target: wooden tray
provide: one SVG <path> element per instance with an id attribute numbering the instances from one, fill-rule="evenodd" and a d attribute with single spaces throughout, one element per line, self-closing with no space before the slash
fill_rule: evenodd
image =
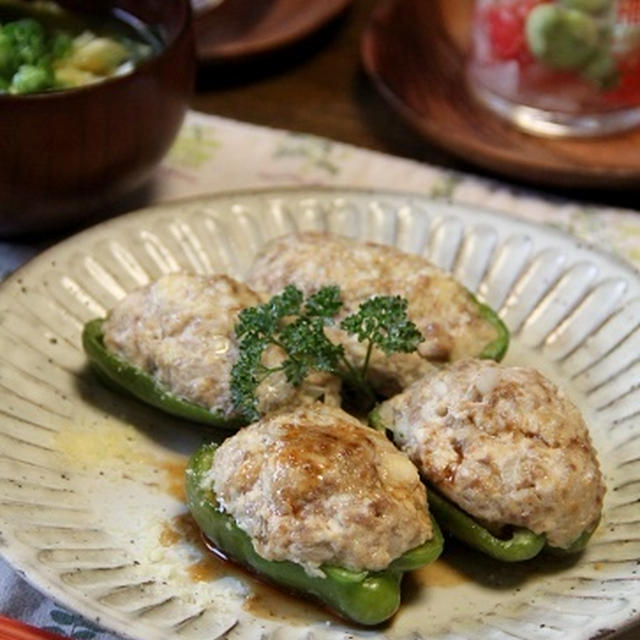
<path id="1" fill-rule="evenodd" d="M 588 139 L 558 139 L 539 137 L 522 132 L 494 115 L 475 101 L 468 91 L 464 79 L 464 69 L 473 5 L 472 0 L 384 0 L 376 8 L 362 39 L 362 55 L 364 66 L 378 88 L 391 105 L 426 138 L 448 151 L 480 166 L 505 175 L 538 184 L 582 188 L 625 188 L 640 186 L 640 129 L 626 134 Z"/>
<path id="2" fill-rule="evenodd" d="M 269 52 L 292 43 L 312 33 L 335 17 L 350 4 L 351 0 L 323 0 L 319 2 L 307 0 L 225 0 L 222 4 L 195 14 L 194 27 L 196 38 L 198 59 L 202 62 L 219 62 L 247 58 L 255 55 Z"/>

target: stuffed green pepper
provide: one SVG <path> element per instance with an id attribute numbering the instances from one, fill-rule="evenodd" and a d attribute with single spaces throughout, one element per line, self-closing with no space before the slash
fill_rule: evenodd
<path id="1" fill-rule="evenodd" d="M 573 403 L 552 383 L 533 368 L 509 367 L 485 360 L 461 360 L 426 376 L 395 397 L 381 404 L 372 415 L 373 426 L 390 430 L 396 444 L 416 464 L 429 488 L 431 510 L 443 529 L 463 541 L 500 560 L 517 561 L 533 557 L 544 548 L 567 553 L 576 552 L 583 548 L 599 522 L 605 489 L 597 458 L 582 416 Z"/>
<path id="2" fill-rule="evenodd" d="M 239 312 L 262 301 L 248 286 L 225 275 L 204 276 L 184 273 L 174 273 L 163 277 L 127 295 L 104 317 L 86 323 L 83 333 L 83 345 L 93 369 L 105 383 L 173 415 L 224 430 L 235 430 L 246 421 L 235 409 L 230 386 L 230 374 L 239 352 L 234 330 Z M 337 403 L 339 399 L 339 382 L 330 376 L 321 374 L 310 376 L 300 387 L 295 388 L 287 382 L 284 373 L 276 373 L 257 389 L 258 405 L 262 413 L 287 405 L 314 401 L 320 397 Z M 276 366 L 283 356 L 272 346 L 264 355 L 265 366 Z"/>
<path id="3" fill-rule="evenodd" d="M 281 587 L 315 598 L 343 617 L 362 625 L 375 625 L 393 616 L 400 604 L 400 585 L 403 573 L 434 561 L 442 550 L 442 535 L 429 514 L 425 489 L 413 464 L 382 435 L 368 428 L 341 409 L 319 404 L 265 417 L 226 439 L 221 445 L 204 445 L 192 456 L 186 472 L 187 497 L 190 510 L 206 537 L 226 556 Z"/>
<path id="4" fill-rule="evenodd" d="M 327 285 L 339 285 L 343 303 L 341 313 L 346 316 L 354 312 L 362 302 L 376 295 L 398 295 L 408 301 L 407 315 L 424 337 L 415 353 L 397 353 L 388 357 L 377 349 L 370 354 L 364 345 L 335 327 L 326 329 L 332 341 L 344 344 L 349 358 L 356 363 L 367 359 L 369 382 L 382 397 L 392 396 L 429 371 L 433 362 L 447 362 L 469 357 L 501 359 L 507 350 L 509 339 L 508 330 L 493 310 L 482 304 L 463 286 L 451 276 L 421 256 L 404 252 L 391 246 L 359 241 L 338 235 L 314 232 L 302 232 L 276 238 L 265 245 L 256 258 L 248 274 L 247 283 L 256 290 L 275 293 L 291 283 L 308 295 Z"/>

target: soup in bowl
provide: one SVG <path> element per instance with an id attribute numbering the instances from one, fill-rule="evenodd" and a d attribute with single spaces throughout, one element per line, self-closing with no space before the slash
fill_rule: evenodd
<path id="1" fill-rule="evenodd" d="M 74 0 L 59 0 L 56 5 L 38 0 L 2 0 L 0 4 L 0 227 L 3 236 L 85 223 L 149 179 L 176 136 L 188 106 L 195 74 L 195 58 L 189 0 L 96 0 L 90 3 Z"/>

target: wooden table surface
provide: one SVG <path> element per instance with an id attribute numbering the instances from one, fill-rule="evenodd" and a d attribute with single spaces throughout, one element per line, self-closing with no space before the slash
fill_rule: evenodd
<path id="1" fill-rule="evenodd" d="M 418 136 L 382 98 L 363 70 L 360 58 L 360 40 L 375 5 L 375 0 L 355 0 L 347 11 L 309 38 L 285 49 L 241 62 L 201 66 L 192 107 L 201 111 L 248 122 L 313 134 L 375 150 L 480 175 L 501 178 L 455 157 Z M 535 185 L 535 189 L 547 193 L 582 201 L 637 208 L 640 189 L 621 191 L 561 189 Z M 506 183 L 517 184 L 513 179 L 502 178 Z"/>

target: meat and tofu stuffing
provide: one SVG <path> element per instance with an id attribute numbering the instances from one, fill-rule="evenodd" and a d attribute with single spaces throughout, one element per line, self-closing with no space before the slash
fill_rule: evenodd
<path id="1" fill-rule="evenodd" d="M 322 564 L 338 566 L 354 570 L 382 570 L 403 553 L 422 544 L 433 536 L 425 489 L 413 464 L 381 434 L 367 427 L 340 409 L 319 404 L 274 414 L 243 429 L 225 441 L 216 451 L 212 467 L 202 480 L 208 488 L 212 487 L 220 505 L 250 537 L 257 553 L 269 560 L 288 560 L 304 566 L 308 573 L 318 573 Z"/>
<path id="2" fill-rule="evenodd" d="M 585 424 L 578 409 L 558 388 L 535 369 L 522 367 L 506 367 L 489 361 L 463 360 L 434 373 L 415 383 L 401 394 L 383 403 L 377 412 L 380 422 L 393 430 L 394 441 L 415 462 L 427 482 L 473 517 L 491 528 L 506 525 L 524 527 L 538 534 L 544 533 L 550 546 L 566 548 L 584 532 L 594 528 L 599 521 L 605 489 L 596 456 Z"/>
<path id="3" fill-rule="evenodd" d="M 233 330 L 241 309 L 259 304 L 263 301 L 250 287 L 225 275 L 206 276 L 183 273 L 175 273 L 161 277 L 152 283 L 129 294 L 108 314 L 103 326 L 105 347 L 129 363 L 149 374 L 163 387 L 176 396 L 225 415 L 233 415 L 234 408 L 230 385 L 230 373 L 239 353 Z M 299 390 L 287 383 L 284 374 L 272 376 L 256 389 L 260 411 L 265 413 L 291 403 L 309 402 L 321 397 L 330 403 L 339 403 L 340 383 L 327 375 L 311 376 Z M 265 364 L 275 366 L 283 357 L 275 346 L 265 353 Z"/>
<path id="4" fill-rule="evenodd" d="M 313 232 L 303 232 L 277 238 L 268 243 L 257 256 L 247 277 L 248 284 L 257 290 L 276 294 L 288 284 L 294 284 L 308 295 L 327 285 L 339 285 L 341 290 L 344 315 L 355 312 L 362 302 L 375 295 L 398 295 L 408 300 L 408 315 L 425 337 L 415 354 L 394 354 L 388 358 L 379 352 L 373 352 L 369 367 L 371 381 L 380 393 L 390 397 L 430 370 L 428 360 L 447 361 L 479 356 L 485 347 L 498 338 L 497 328 L 481 312 L 477 303 L 465 288 L 449 275 L 420 256 L 406 253 L 391 246 L 361 242 L 342 236 Z M 337 340 L 344 343 L 351 357 L 363 360 L 366 353 L 365 347 L 336 329 L 329 329 L 327 333 L 338 332 Z"/>

